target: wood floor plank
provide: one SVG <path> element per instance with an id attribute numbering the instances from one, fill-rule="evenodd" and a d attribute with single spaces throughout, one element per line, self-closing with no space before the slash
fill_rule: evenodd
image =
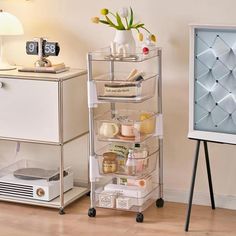
<path id="1" fill-rule="evenodd" d="M 158 210 L 154 205 L 144 212 L 144 221 L 141 225 L 135 222 L 135 213 L 97 209 L 97 218 L 89 218 L 87 215 L 89 204 L 89 197 L 84 197 L 67 207 L 65 215 L 59 215 L 56 209 L 52 209 L 4 202 L 0 202 L 0 235 L 3 236 L 81 236 L 127 236 L 180 236 L 236 236 L 236 211 L 223 209 L 217 209 L 213 212 L 210 207 L 200 206 L 193 206 L 190 226 L 190 230 L 187 234 L 184 231 L 186 208 L 186 204 L 170 203 L 166 203 L 164 208 Z"/>

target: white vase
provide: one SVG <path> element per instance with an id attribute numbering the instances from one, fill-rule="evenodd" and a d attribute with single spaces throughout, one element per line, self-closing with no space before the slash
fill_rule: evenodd
<path id="1" fill-rule="evenodd" d="M 119 51 L 119 48 L 124 47 L 127 54 L 134 54 L 135 52 L 136 47 L 134 38 L 131 30 L 116 30 L 115 37 L 113 41 L 114 42 L 116 43 L 116 51 L 120 52 Z"/>

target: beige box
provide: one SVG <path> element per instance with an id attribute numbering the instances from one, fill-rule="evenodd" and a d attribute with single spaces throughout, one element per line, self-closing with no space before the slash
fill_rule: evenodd
<path id="1" fill-rule="evenodd" d="M 115 192 L 109 192 L 103 191 L 103 192 L 99 194 L 99 207 L 110 208 L 115 208 L 116 204 L 116 198 L 117 196 Z"/>
<path id="2" fill-rule="evenodd" d="M 132 199 L 127 197 L 118 197 L 116 200 L 116 208 L 123 209 L 127 209 L 127 210 L 131 208 L 133 204 L 132 203 Z"/>

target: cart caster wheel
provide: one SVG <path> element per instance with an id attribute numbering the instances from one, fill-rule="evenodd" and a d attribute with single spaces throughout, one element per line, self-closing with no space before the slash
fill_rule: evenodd
<path id="1" fill-rule="evenodd" d="M 89 197 L 90 197 L 91 191 L 90 191 L 85 195 Z"/>
<path id="2" fill-rule="evenodd" d="M 144 218 L 144 217 L 142 213 L 138 213 L 136 217 L 136 222 L 141 223 L 143 222 Z"/>
<path id="3" fill-rule="evenodd" d="M 60 208 L 59 210 L 59 214 L 62 215 L 66 214 L 65 213 L 64 208 Z"/>
<path id="4" fill-rule="evenodd" d="M 162 208 L 164 205 L 164 200 L 161 198 L 160 198 L 156 200 L 156 207 L 158 208 Z"/>
<path id="5" fill-rule="evenodd" d="M 88 216 L 91 217 L 95 217 L 96 215 L 96 209 L 94 208 L 89 208 L 88 212 Z"/>

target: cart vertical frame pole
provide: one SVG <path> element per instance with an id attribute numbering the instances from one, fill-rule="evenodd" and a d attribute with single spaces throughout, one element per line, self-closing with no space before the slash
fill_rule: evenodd
<path id="1" fill-rule="evenodd" d="M 110 68 L 109 66 L 110 75 L 110 79 L 112 82 L 115 78 L 114 77 L 114 62 L 112 59 L 109 64 Z M 115 103 L 111 103 L 111 118 L 115 117 L 114 116 L 114 112 L 116 108 L 115 105 Z"/>
<path id="2" fill-rule="evenodd" d="M 95 156 L 94 143 L 94 109 L 90 104 L 89 109 L 89 157 L 91 157 Z M 92 81 L 93 77 L 92 72 L 92 55 L 89 53 L 88 52 L 87 59 L 88 77 L 88 82 Z M 95 182 L 90 180 L 91 184 L 90 194 L 91 204 L 90 202 L 91 208 L 95 207 Z M 89 158 L 88 168 L 90 172 L 93 168 L 89 168 L 92 163 L 90 163 L 91 158 Z"/>
<path id="3" fill-rule="evenodd" d="M 158 49 L 158 58 L 157 56 L 158 64 L 158 76 L 157 90 L 158 98 L 157 108 L 158 114 L 161 114 L 162 116 L 162 50 L 160 49 Z M 163 135 L 161 138 L 160 136 L 158 140 L 159 144 L 159 186 L 160 184 L 159 193 L 159 198 L 163 198 L 163 177 Z"/>

